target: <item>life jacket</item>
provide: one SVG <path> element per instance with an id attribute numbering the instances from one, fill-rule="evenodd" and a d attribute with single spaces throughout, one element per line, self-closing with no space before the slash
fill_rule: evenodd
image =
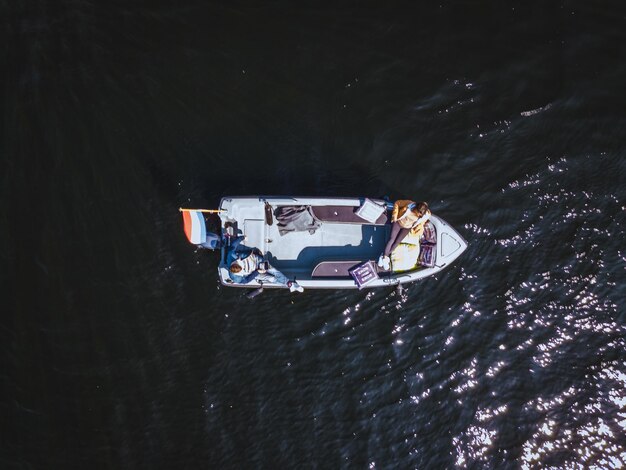
<path id="1" fill-rule="evenodd" d="M 399 200 L 394 203 L 394 207 L 392 215 L 392 220 L 396 220 L 401 227 L 411 229 L 411 235 L 422 235 L 424 228 L 424 224 L 429 218 L 431 214 L 430 210 L 427 211 L 425 215 L 421 218 L 412 210 L 415 205 L 415 202 L 410 200 Z"/>

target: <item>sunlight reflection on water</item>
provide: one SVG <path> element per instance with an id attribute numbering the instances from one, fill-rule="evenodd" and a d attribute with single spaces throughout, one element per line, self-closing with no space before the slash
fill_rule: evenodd
<path id="1" fill-rule="evenodd" d="M 449 377 L 457 382 L 456 391 L 462 403 L 486 394 L 518 397 L 518 387 L 536 391 L 535 397 L 526 401 L 522 408 L 525 419 L 520 422 L 521 454 L 517 462 L 524 468 L 535 468 L 553 460 L 566 468 L 622 468 L 626 463 L 626 446 L 623 438 L 626 430 L 626 362 L 608 359 L 624 351 L 626 330 L 614 320 L 620 314 L 618 305 L 607 294 L 607 289 L 616 285 L 606 267 L 622 257 L 622 252 L 612 253 L 619 220 L 604 217 L 606 212 L 620 214 L 620 204 L 614 195 L 591 190 L 569 191 L 571 161 L 564 157 L 549 162 L 546 168 L 510 183 L 502 192 L 525 201 L 534 200 L 541 210 L 529 211 L 519 205 L 517 221 L 510 219 L 510 214 L 493 225 L 479 222 L 465 225 L 476 240 L 494 243 L 490 254 L 511 264 L 508 288 L 493 301 L 493 308 L 484 306 L 485 299 L 473 294 L 483 288 L 477 267 L 464 264 L 459 278 L 468 294 L 462 312 L 450 325 L 458 329 L 473 323 L 473 331 L 490 326 L 489 317 L 505 317 L 507 334 L 501 357 L 491 353 L 489 363 L 479 353 Z M 453 437 L 454 456 L 457 468 L 472 468 L 475 464 L 492 465 L 496 454 L 506 462 L 508 449 L 502 446 L 503 418 L 511 409 L 511 405 L 495 403 L 492 407 L 479 406 L 463 431 Z M 518 380 L 510 382 L 513 364 Z M 520 381 L 525 367 L 528 379 Z"/>

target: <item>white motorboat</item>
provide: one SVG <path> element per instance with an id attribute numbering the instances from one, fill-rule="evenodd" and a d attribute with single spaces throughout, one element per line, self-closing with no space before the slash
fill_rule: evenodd
<path id="1" fill-rule="evenodd" d="M 264 281 L 237 282 L 228 270 L 234 245 L 237 250 L 254 250 L 261 253 L 271 265 L 306 289 L 330 288 L 335 289 L 369 288 L 399 285 L 419 280 L 437 273 L 452 264 L 467 248 L 467 243 L 460 234 L 435 214 L 431 215 L 421 239 L 413 240 L 410 235 L 392 252 L 390 269 L 384 270 L 376 265 L 376 261 L 384 249 L 391 227 L 389 219 L 393 205 L 383 200 L 360 198 L 346 198 L 246 196 L 222 198 L 218 211 L 185 210 L 185 230 L 190 241 L 211 248 L 220 247 L 221 255 L 218 272 L 221 283 L 226 286 L 253 288 L 286 286 Z M 214 212 L 219 215 L 222 234 L 220 241 L 216 235 L 208 240 L 203 212 Z"/>

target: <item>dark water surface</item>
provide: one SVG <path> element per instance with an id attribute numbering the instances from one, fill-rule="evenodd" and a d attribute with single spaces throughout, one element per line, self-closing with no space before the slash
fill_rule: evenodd
<path id="1" fill-rule="evenodd" d="M 287 2 L 105 2 L 36 0 L 0 3 L 2 120 L 0 150 L 2 324 L 1 328 L 0 468 L 619 468 L 626 465 L 626 283 L 625 17 L 621 2 L 443 2 L 420 7 L 412 3 L 350 2 L 331 8 Z M 390 290 L 344 291 L 269 292 L 249 302 L 238 290 L 218 286 L 215 254 L 194 249 L 184 238 L 178 206 L 215 207 L 222 195 L 274 194 L 408 197 L 425 200 L 469 241 L 468 251 L 444 273 L 410 286 L 400 297 Z"/>

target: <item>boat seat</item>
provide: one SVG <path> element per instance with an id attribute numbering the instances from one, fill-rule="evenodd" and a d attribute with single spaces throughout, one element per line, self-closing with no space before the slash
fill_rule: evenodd
<path id="1" fill-rule="evenodd" d="M 353 261 L 324 261 L 317 264 L 312 272 L 312 277 L 315 278 L 331 277 L 335 278 L 340 277 L 351 277 L 349 270 L 363 262 L 362 260 L 355 260 Z"/>
<path id="2" fill-rule="evenodd" d="M 389 221 L 389 216 L 386 211 L 381 214 L 374 224 L 371 224 L 356 214 L 356 210 L 358 210 L 360 206 L 312 206 L 311 208 L 316 218 L 323 222 L 336 223 L 361 224 L 373 225 L 384 225 Z"/>

